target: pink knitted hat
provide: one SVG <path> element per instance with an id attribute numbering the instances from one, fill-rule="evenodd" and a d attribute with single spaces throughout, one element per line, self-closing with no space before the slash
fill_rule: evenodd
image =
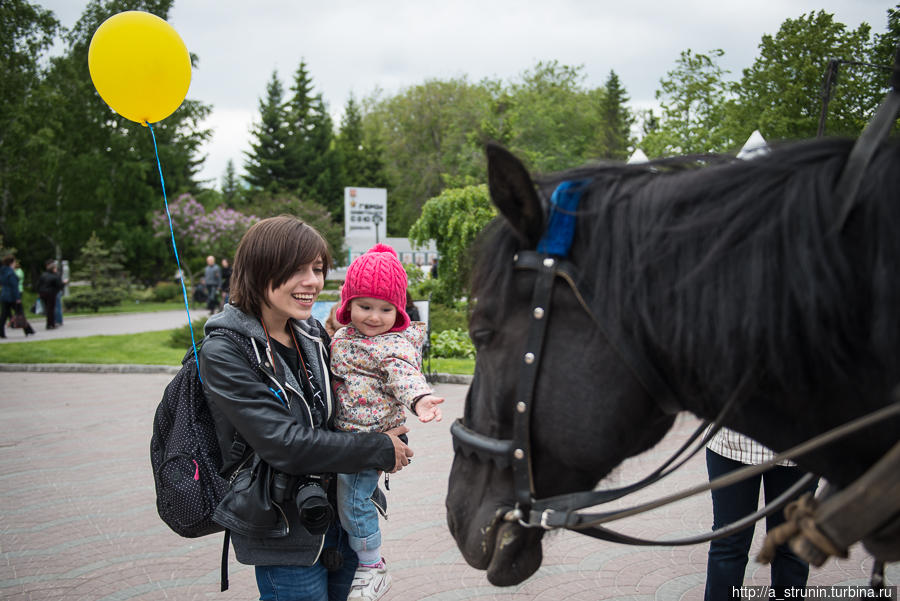
<path id="1" fill-rule="evenodd" d="M 337 322 L 347 325 L 351 319 L 350 301 L 355 298 L 364 297 L 380 299 L 391 303 L 397 310 L 396 322 L 390 332 L 403 331 L 409 326 L 410 320 L 405 310 L 406 302 L 407 276 L 394 248 L 384 244 L 376 244 L 370 250 L 353 261 L 349 267 L 341 294 L 341 305 L 336 314 Z"/>

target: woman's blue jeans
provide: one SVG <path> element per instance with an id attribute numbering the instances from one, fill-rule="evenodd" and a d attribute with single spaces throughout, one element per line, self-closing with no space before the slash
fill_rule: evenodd
<path id="1" fill-rule="evenodd" d="M 337 570 L 331 573 L 319 562 L 311 566 L 256 566 L 255 571 L 261 601 L 346 601 L 358 563 L 355 552 L 350 548 L 347 535 L 335 521 L 326 534 L 323 549 L 337 548 L 343 557 L 343 565 Z"/>
<path id="2" fill-rule="evenodd" d="M 764 484 L 765 501 L 769 503 L 799 480 L 806 473 L 797 467 L 776 466 L 760 475 L 720 489 L 712 491 L 714 521 L 713 530 L 719 529 L 757 510 L 760 481 Z M 754 525 L 743 530 L 723 538 L 711 541 L 708 554 L 707 575 L 704 601 L 731 600 L 733 587 L 741 588 L 754 532 Z M 790 587 L 802 587 L 806 585 L 809 570 L 809 566 L 785 545 L 781 545 L 777 549 L 771 565 L 771 587 L 777 591 Z M 708 472 L 710 480 L 741 468 L 744 464 L 722 456 L 708 449 L 706 455 Z M 768 532 L 785 521 L 783 511 L 778 511 L 766 519 L 766 528 Z M 813 482 L 808 489 L 799 494 L 815 491 L 817 483 Z"/>

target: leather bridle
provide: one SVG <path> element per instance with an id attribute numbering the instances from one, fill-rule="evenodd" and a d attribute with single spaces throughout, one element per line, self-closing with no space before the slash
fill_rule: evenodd
<path id="1" fill-rule="evenodd" d="M 672 540 L 645 540 L 606 529 L 602 524 L 661 506 L 692 495 L 726 486 L 760 473 L 787 459 L 792 459 L 900 412 L 900 401 L 826 432 L 761 464 L 748 466 L 701 486 L 640 506 L 602 513 L 586 514 L 576 511 L 616 500 L 646 487 L 676 470 L 706 445 L 733 406 L 741 402 L 749 377 L 742 382 L 711 425 L 707 422 L 700 426 L 672 456 L 651 474 L 631 485 L 607 490 L 577 492 L 540 499 L 535 496 L 532 466 L 531 423 L 537 379 L 543 355 L 554 286 L 558 278 L 566 282 L 580 304 L 664 414 L 675 415 L 685 406 L 652 363 L 617 328 L 607 328 L 591 308 L 596 306 L 591 283 L 582 277 L 576 265 L 567 259 L 574 234 L 574 221 L 580 194 L 589 182 L 578 181 L 561 183 L 553 195 L 548 229 L 536 251 L 519 251 L 513 258 L 515 270 L 536 272 L 531 305 L 531 317 L 514 402 L 513 439 L 499 439 L 476 432 L 458 419 L 450 427 L 455 452 L 494 462 L 501 469 L 512 466 L 515 506 L 498 511 L 495 520 L 515 521 L 525 528 L 570 529 L 601 539 L 636 545 L 690 545 L 729 535 L 780 509 L 816 478 L 808 474 L 766 507 L 728 526 L 703 535 Z M 836 230 L 842 228 L 853 206 L 864 171 L 875 150 L 887 135 L 900 107 L 900 83 L 895 66 L 893 87 L 870 124 L 857 141 L 837 185 L 837 198 L 843 202 L 836 213 Z"/>

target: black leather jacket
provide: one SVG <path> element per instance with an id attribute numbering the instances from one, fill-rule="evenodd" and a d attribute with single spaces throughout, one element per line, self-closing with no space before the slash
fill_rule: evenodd
<path id="1" fill-rule="evenodd" d="M 207 337 L 200 348 L 200 372 L 223 454 L 223 474 L 229 474 L 245 454 L 238 446 L 244 442 L 275 470 L 296 476 L 338 472 L 351 473 L 366 469 L 390 470 L 394 467 L 395 457 L 392 443 L 387 435 L 335 432 L 328 428 L 312 428 L 310 412 L 303 395 L 304 389 L 277 354 L 268 354 L 265 334 L 259 321 L 231 305 L 226 305 L 225 310 L 211 318 L 206 325 Z M 287 536 L 276 538 L 251 538 L 234 533 L 232 537 L 238 562 L 251 565 L 311 565 L 317 561 L 321 550 L 323 536 L 310 535 L 298 524 L 299 515 L 291 502 L 284 506 L 291 529 Z M 326 333 L 312 317 L 308 322 L 292 322 L 307 366 L 322 385 L 330 424 L 334 411 L 328 367 L 329 354 Z M 220 328 L 230 329 L 248 338 L 260 361 L 260 371 L 254 370 L 247 360 L 247 353 L 230 337 L 213 335 Z"/>

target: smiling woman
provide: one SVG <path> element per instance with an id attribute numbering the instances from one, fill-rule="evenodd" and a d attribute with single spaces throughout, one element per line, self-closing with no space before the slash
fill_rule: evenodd
<path id="1" fill-rule="evenodd" d="M 249 229 L 236 250 L 231 281 L 231 303 L 205 323 L 206 338 L 199 352 L 200 371 L 223 456 L 223 472 L 239 484 L 247 478 L 233 479 L 243 465 L 251 466 L 253 484 L 235 485 L 217 509 L 217 522 L 231 529 L 237 561 L 254 566 L 261 599 L 282 598 L 337 601 L 347 598 L 358 560 L 338 519 L 312 518 L 306 506 L 311 490 L 334 492 L 334 473 L 353 473 L 368 469 L 392 472 L 407 464 L 412 452 L 397 436 L 408 431 L 404 426 L 381 433 L 352 434 L 332 431 L 333 409 L 329 364 L 329 340 L 322 325 L 311 314 L 331 260 L 326 242 L 314 228 L 292 216 L 284 215 L 260 221 Z M 258 370 L 253 368 L 247 360 L 248 352 L 261 358 Z"/>

